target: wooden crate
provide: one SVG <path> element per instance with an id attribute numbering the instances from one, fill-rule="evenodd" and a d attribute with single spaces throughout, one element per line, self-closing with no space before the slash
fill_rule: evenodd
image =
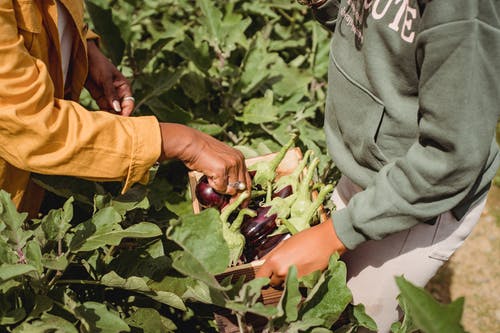
<path id="1" fill-rule="evenodd" d="M 215 277 L 220 281 L 228 276 L 232 276 L 233 280 L 237 280 L 240 276 L 245 276 L 245 282 L 254 278 L 256 273 L 263 263 L 263 260 L 257 260 L 252 262 L 236 266 L 230 267 L 223 273 Z M 293 148 L 288 151 L 276 170 L 276 177 L 292 173 L 297 167 L 303 156 L 300 148 Z M 229 311 L 224 309 L 214 313 L 214 318 L 221 333 L 240 333 L 236 319 Z M 276 289 L 269 287 L 262 290 L 260 301 L 266 305 L 277 305 L 282 295 L 282 290 Z M 189 172 L 189 182 L 192 198 L 193 211 L 198 214 L 202 209 L 195 195 L 195 188 L 198 181 L 202 176 L 201 172 L 194 171 Z M 252 324 L 255 332 L 259 332 L 266 324 L 266 319 L 252 315 L 248 315 L 247 322 Z M 270 154 L 247 159 L 245 164 L 248 166 L 261 161 L 271 160 L 277 153 Z M 327 218 L 320 207 L 320 220 L 323 221 Z M 314 199 L 317 193 L 312 193 Z"/>

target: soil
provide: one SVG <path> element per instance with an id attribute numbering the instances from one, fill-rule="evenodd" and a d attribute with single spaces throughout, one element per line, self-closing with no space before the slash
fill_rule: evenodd
<path id="1" fill-rule="evenodd" d="M 460 297 L 465 297 L 465 303 L 462 323 L 466 331 L 472 333 L 487 333 L 500 332 L 500 203 L 500 187 L 493 186 L 488 196 L 486 207 L 476 228 L 464 243 L 428 284 L 426 288 L 440 302 L 447 303 Z"/>

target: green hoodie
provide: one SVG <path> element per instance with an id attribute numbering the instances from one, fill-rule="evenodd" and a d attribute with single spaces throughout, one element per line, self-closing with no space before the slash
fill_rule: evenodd
<path id="1" fill-rule="evenodd" d="M 327 28 L 334 32 L 331 44 L 328 94 L 325 119 L 325 129 L 329 152 L 340 171 L 365 190 L 354 195 L 346 208 L 334 212 L 332 217 L 337 234 L 349 250 L 369 239 L 380 239 L 389 234 L 403 230 L 422 222 L 432 222 L 440 214 L 450 209 L 458 220 L 466 213 L 470 206 L 485 196 L 500 163 L 495 133 L 500 107 L 500 0 L 436 0 L 432 1 L 402 0 L 329 0 L 314 11 L 315 17 Z"/>

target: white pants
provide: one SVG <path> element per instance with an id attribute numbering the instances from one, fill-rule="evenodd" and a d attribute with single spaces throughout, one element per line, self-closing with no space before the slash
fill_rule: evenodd
<path id="1" fill-rule="evenodd" d="M 408 280 L 417 286 L 424 287 L 435 274 L 439 268 L 464 241 L 477 223 L 486 202 L 486 198 L 470 210 L 460 221 L 456 220 L 450 212 L 441 214 L 434 225 L 421 223 L 409 229 L 391 235 L 379 241 L 369 241 L 362 244 L 352 251 L 348 251 L 340 258 L 347 264 L 347 283 L 353 294 L 353 304 L 363 303 L 366 307 L 366 311 L 376 322 L 380 333 L 390 332 L 390 325 L 399 319 L 401 314 L 396 297 L 400 294 L 394 277 L 403 275 Z M 345 177 L 342 177 L 336 187 L 332 199 L 338 209 L 344 208 L 352 196 L 362 189 Z M 368 330 L 358 330 L 358 332 L 368 332 Z"/>

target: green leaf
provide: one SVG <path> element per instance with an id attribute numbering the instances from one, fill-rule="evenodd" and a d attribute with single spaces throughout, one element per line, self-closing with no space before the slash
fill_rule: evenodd
<path id="1" fill-rule="evenodd" d="M 167 231 L 167 237 L 175 242 L 185 250 L 191 256 L 198 261 L 206 271 L 212 274 L 217 274 L 221 273 L 228 267 L 229 261 L 229 250 L 222 234 L 222 228 L 219 213 L 214 209 L 207 209 L 198 214 L 188 214 L 182 217 L 175 223 L 171 225 Z"/>
<path id="2" fill-rule="evenodd" d="M 213 274 L 209 272 L 205 266 L 188 252 L 184 251 L 175 251 L 170 254 L 173 261 L 172 266 L 179 272 L 187 276 L 203 282 L 212 288 L 221 290 L 226 289 L 218 283 Z"/>
<path id="3" fill-rule="evenodd" d="M 149 279 L 144 278 L 136 276 L 132 276 L 126 279 L 121 277 L 113 271 L 104 275 L 101 279 L 101 283 L 107 286 L 117 288 L 138 292 L 143 294 L 159 302 L 173 307 L 182 310 L 187 310 L 183 302 L 180 297 L 173 293 L 164 291 L 157 291 L 153 290 L 149 287 L 147 283 Z"/>
<path id="4" fill-rule="evenodd" d="M 162 233 L 159 227 L 153 223 L 145 222 L 141 222 L 133 225 L 124 230 L 119 224 L 123 217 L 112 207 L 107 207 L 98 211 L 92 218 L 92 219 L 81 224 L 75 228 L 76 233 L 71 242 L 70 247 L 72 251 L 91 251 L 106 245 L 118 245 L 122 239 L 126 237 L 137 238 L 147 238 L 160 236 Z"/>
<path id="5" fill-rule="evenodd" d="M 353 306 L 353 316 L 355 320 L 357 325 L 367 328 L 372 331 L 377 331 L 377 326 L 374 320 L 365 312 L 365 308 L 363 304 L 358 304 Z"/>
<path id="6" fill-rule="evenodd" d="M 178 82 L 184 71 L 184 67 L 179 67 L 174 71 L 169 70 L 171 69 L 166 69 L 156 73 L 154 77 L 149 78 L 151 86 L 151 90 L 147 91 L 146 95 L 137 103 L 136 108 L 138 108 L 143 104 L 144 104 L 154 97 L 157 97 L 165 93 L 173 87 Z"/>
<path id="7" fill-rule="evenodd" d="M 203 100 L 209 96 L 209 92 L 207 84 L 204 77 L 200 75 L 195 72 L 188 72 L 180 78 L 180 85 L 186 95 L 192 99 L 194 103 L 198 103 Z"/>
<path id="8" fill-rule="evenodd" d="M 0 234 L 0 264 L 5 264 L 3 263 L 10 264 L 15 264 L 18 260 L 19 258 L 16 253 L 10 246 L 7 242 L 7 241 L 3 239 Z M 0 223 L 0 227 L 1 225 L 5 226 L 6 225 Z"/>
<path id="9" fill-rule="evenodd" d="M 274 306 L 266 306 L 262 303 L 258 301 L 261 295 L 261 291 L 263 287 L 269 284 L 269 278 L 257 278 L 252 280 L 251 280 L 242 285 L 237 296 L 233 300 L 227 301 L 225 307 L 234 311 L 240 312 L 241 314 L 252 313 L 266 317 L 272 317 L 278 315 L 278 309 Z"/>
<path id="10" fill-rule="evenodd" d="M 46 268 L 54 270 L 64 271 L 67 267 L 69 264 L 67 257 L 63 255 L 64 256 L 59 256 L 53 253 L 44 253 L 41 260 L 43 266 Z"/>
<path id="11" fill-rule="evenodd" d="M 33 308 L 26 319 L 26 321 L 34 319 L 41 317 L 44 313 L 52 309 L 54 302 L 51 298 L 45 295 L 36 294 L 34 298 L 34 304 Z"/>
<path id="12" fill-rule="evenodd" d="M 221 29 L 222 13 L 219 9 L 214 6 L 214 2 L 209 0 L 197 0 L 198 4 L 203 14 L 199 19 L 201 26 L 205 27 L 207 33 L 206 40 L 213 46 L 217 46 L 223 39 L 221 35 Z"/>
<path id="13" fill-rule="evenodd" d="M 106 207 L 113 207 L 123 218 L 127 212 L 137 209 L 148 209 L 150 206 L 149 201 L 147 197 L 147 187 L 140 185 L 135 185 L 124 194 L 121 194 L 113 198 L 110 194 L 104 195 L 96 195 L 94 198 L 94 205 L 95 209 L 102 209 Z"/>
<path id="14" fill-rule="evenodd" d="M 312 81 L 313 77 L 310 73 L 305 72 L 297 68 L 287 66 L 286 64 L 280 62 L 274 66 L 271 71 L 272 74 L 280 77 L 280 80 L 273 85 L 273 90 L 277 96 L 288 96 L 292 95 L 296 93 L 300 95 L 306 95 L 307 93 L 309 83 Z"/>
<path id="15" fill-rule="evenodd" d="M 122 37 L 120 28 L 113 22 L 112 10 L 107 6 L 103 7 L 91 0 L 87 0 L 86 3 L 88 12 L 94 23 L 94 27 L 96 31 L 101 37 L 101 43 L 105 45 L 106 52 L 110 57 L 114 64 L 120 64 L 125 50 L 125 43 Z"/>
<path id="16" fill-rule="evenodd" d="M 5 309 L 1 309 L 3 310 L 0 314 L 0 328 L 4 325 L 10 325 L 18 323 L 26 317 L 26 313 L 24 309 L 22 308 L 15 308 L 9 311 Z"/>
<path id="17" fill-rule="evenodd" d="M 103 304 L 92 302 L 85 302 L 75 308 L 75 315 L 82 323 L 81 329 L 83 333 L 92 333 L 96 332 L 107 333 L 115 333 L 130 332 L 130 328 L 116 313 L 112 312 Z"/>
<path id="18" fill-rule="evenodd" d="M 209 55 L 207 42 L 203 43 L 200 47 L 196 47 L 190 37 L 186 36 L 184 40 L 175 47 L 175 51 L 181 56 L 186 59 L 192 61 L 195 66 L 201 71 L 205 73 L 208 71 L 212 64 L 212 60 Z"/>
<path id="19" fill-rule="evenodd" d="M 291 266 L 288 272 L 285 283 L 285 288 L 282 296 L 278 305 L 278 309 L 282 310 L 284 315 L 287 322 L 292 322 L 297 320 L 298 316 L 298 308 L 302 298 L 301 294 L 299 290 L 299 282 L 297 278 L 297 269 L 295 266 Z"/>
<path id="20" fill-rule="evenodd" d="M 187 289 L 183 296 L 184 299 L 200 302 L 207 304 L 212 304 L 221 307 L 226 307 L 226 298 L 223 291 L 216 288 L 213 288 L 199 280 L 193 282 L 195 283 L 190 284 Z"/>
<path id="21" fill-rule="evenodd" d="M 1 264 L 0 267 L 0 283 L 4 282 L 11 279 L 27 274 L 31 272 L 36 271 L 36 269 L 34 266 L 25 264 Z"/>
<path id="22" fill-rule="evenodd" d="M 409 312 L 407 303 L 404 298 L 400 295 L 397 298 L 404 315 L 402 322 L 398 321 L 394 322 L 391 326 L 391 332 L 396 333 L 411 333 L 417 331 L 418 331 L 418 329 L 413 322 L 413 320 Z"/>
<path id="23" fill-rule="evenodd" d="M 48 191 L 65 198 L 69 198 L 73 196 L 75 200 L 88 206 L 92 206 L 95 193 L 102 193 L 103 191 L 102 186 L 95 182 L 74 177 L 66 176 L 56 176 L 35 174 L 31 176 L 35 183 Z"/>
<path id="24" fill-rule="evenodd" d="M 42 218 L 41 226 L 45 234 L 46 239 L 51 240 L 57 241 L 62 240 L 66 233 L 71 227 L 70 223 L 73 217 L 73 208 L 72 203 L 74 202 L 74 198 L 70 197 L 64 204 L 62 208 L 50 210 L 48 214 Z"/>
<path id="25" fill-rule="evenodd" d="M 207 121 L 203 119 L 196 119 L 192 121 L 190 121 L 186 124 L 189 126 L 205 133 L 212 136 L 216 136 L 222 133 L 224 129 L 220 125 L 210 122 Z"/>
<path id="26" fill-rule="evenodd" d="M 243 65 L 243 72 L 240 79 L 239 85 L 242 85 L 242 93 L 250 95 L 257 90 L 266 82 L 271 74 L 269 68 L 276 63 L 282 61 L 278 54 L 276 53 L 267 52 L 268 41 L 266 39 L 263 35 L 259 33 L 252 42 L 248 49 L 247 55 Z"/>
<path id="27" fill-rule="evenodd" d="M 396 277 L 396 282 L 401 292 L 401 297 L 407 305 L 407 315 L 411 316 L 412 320 L 418 328 L 427 333 L 465 333 L 465 331 L 460 323 L 463 311 L 464 298 L 460 298 L 447 305 L 437 302 L 425 289 L 414 286 L 411 282 L 402 277 Z"/>
<path id="28" fill-rule="evenodd" d="M 28 263 L 36 268 L 39 274 L 43 273 L 42 256 L 42 254 L 40 246 L 36 241 L 32 240 L 29 240 L 26 246 L 26 253 L 25 255 Z"/>
<path id="29" fill-rule="evenodd" d="M 14 333 L 78 333 L 77 329 L 75 328 L 73 324 L 61 317 L 53 315 L 48 313 L 44 313 L 41 318 L 33 321 L 29 323 L 24 323 L 12 331 Z"/>
<path id="30" fill-rule="evenodd" d="M 161 333 L 174 332 L 177 328 L 175 324 L 169 319 L 161 315 L 156 309 L 148 308 L 140 308 L 133 313 L 130 317 L 125 320 L 130 327 L 140 329 L 142 333 Z"/>
<path id="31" fill-rule="evenodd" d="M 24 231 L 23 226 L 28 214 L 26 213 L 19 213 L 10 198 L 10 194 L 0 189 L 0 225 L 1 235 L 7 238 L 7 243 L 11 246 L 13 250 L 21 251 L 26 244 L 26 241 L 33 235 L 33 231 Z"/>
<path id="32" fill-rule="evenodd" d="M 242 116 L 237 116 L 236 119 L 246 124 L 258 124 L 276 121 L 277 120 L 278 108 L 273 105 L 273 93 L 271 90 L 267 90 L 263 98 L 254 98 L 250 100 L 244 108 Z"/>
<path id="33" fill-rule="evenodd" d="M 292 322 L 289 326 L 287 330 L 287 332 L 293 333 L 304 332 L 315 332 L 320 333 L 325 332 L 329 332 L 331 333 L 331 331 L 325 328 L 318 327 L 324 323 L 323 319 L 317 318 L 309 318 L 306 320 L 302 320 L 294 322 Z M 337 333 L 337 331 L 334 332 Z"/>
<path id="34" fill-rule="evenodd" d="M 346 283 L 346 268 L 344 263 L 338 260 L 338 256 L 332 254 L 328 269 L 324 272 L 316 285 L 310 292 L 304 303 L 303 307 L 301 308 L 299 317 L 303 320 L 314 318 L 319 318 L 324 320 L 323 327 L 330 327 L 340 316 L 352 299 L 352 295 Z"/>
<path id="35" fill-rule="evenodd" d="M 152 290 L 147 286 L 147 281 L 140 277 L 134 276 L 125 279 L 121 277 L 113 271 L 111 271 L 103 276 L 101 279 L 101 283 L 107 286 L 112 287 L 116 287 L 128 290 L 131 290 L 139 292 L 148 292 Z"/>

